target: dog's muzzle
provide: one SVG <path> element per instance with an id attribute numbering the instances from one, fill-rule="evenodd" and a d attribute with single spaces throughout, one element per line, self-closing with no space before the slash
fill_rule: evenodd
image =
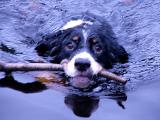
<path id="1" fill-rule="evenodd" d="M 78 75 L 77 75 L 74 77 L 70 78 L 70 84 L 75 87 L 78 88 L 86 88 L 91 85 L 93 81 L 91 80 L 92 72 L 90 66 L 91 68 L 91 64 L 89 60 L 84 58 L 78 58 L 76 59 L 75 60 L 75 65 L 74 63 L 75 68 L 77 71 Z"/>
<path id="2" fill-rule="evenodd" d="M 86 88 L 93 84 L 93 82 L 92 77 L 98 73 L 102 68 L 100 64 L 95 61 L 93 57 L 87 52 L 82 52 L 76 55 L 70 60 L 68 62 L 64 68 L 64 70 L 66 74 L 67 75 L 68 75 L 70 79 L 69 78 L 69 82 L 73 87 L 80 88 Z"/>

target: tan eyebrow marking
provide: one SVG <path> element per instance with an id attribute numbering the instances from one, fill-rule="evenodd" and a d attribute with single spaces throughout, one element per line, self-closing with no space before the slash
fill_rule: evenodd
<path id="1" fill-rule="evenodd" d="M 80 37 L 79 36 L 75 36 L 72 38 L 74 41 L 78 41 Z"/>

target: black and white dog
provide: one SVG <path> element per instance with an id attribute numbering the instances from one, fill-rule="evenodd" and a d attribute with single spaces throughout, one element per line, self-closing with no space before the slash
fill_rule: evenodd
<path id="1" fill-rule="evenodd" d="M 49 56 L 52 58 L 49 62 L 56 63 L 61 63 L 62 60 L 66 59 L 69 61 L 66 68 L 65 69 L 65 74 L 70 77 L 70 82 L 72 86 L 79 88 L 86 88 L 92 84 L 92 77 L 94 76 L 103 68 L 107 69 L 112 68 L 113 64 L 118 62 L 122 63 L 126 62 L 128 58 L 128 54 L 127 53 L 123 47 L 117 43 L 115 35 L 110 25 L 102 18 L 98 16 L 96 16 L 90 13 L 83 13 L 85 14 L 78 15 L 75 17 L 73 17 L 60 28 L 58 32 L 48 35 L 37 45 L 36 49 L 39 55 L 44 56 Z"/>

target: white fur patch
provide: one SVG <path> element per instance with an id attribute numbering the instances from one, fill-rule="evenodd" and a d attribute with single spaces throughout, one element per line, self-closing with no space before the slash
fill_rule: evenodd
<path id="1" fill-rule="evenodd" d="M 65 72 L 68 76 L 73 77 L 77 76 L 78 74 L 79 76 L 79 71 L 77 71 L 77 69 L 75 67 L 75 60 L 78 58 L 84 58 L 89 60 L 91 64 L 90 70 L 91 69 L 93 75 L 97 74 L 101 69 L 102 71 L 102 67 L 98 62 L 97 63 L 94 59 L 88 52 L 84 51 L 85 52 L 82 52 L 76 55 L 71 59 L 67 65 L 66 69 L 65 67 Z"/>
<path id="2" fill-rule="evenodd" d="M 85 43 L 83 44 L 86 44 L 87 39 L 88 35 L 87 31 L 85 30 L 81 31 L 83 32 L 84 41 Z"/>
<path id="3" fill-rule="evenodd" d="M 85 21 L 80 19 L 76 20 L 72 20 L 66 23 L 60 30 L 65 30 L 71 28 L 73 28 L 77 26 L 81 25 L 85 23 L 86 24 L 92 25 L 93 23 L 89 21 Z"/>

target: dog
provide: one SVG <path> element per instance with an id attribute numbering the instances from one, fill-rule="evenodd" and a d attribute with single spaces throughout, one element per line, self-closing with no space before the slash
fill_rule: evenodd
<path id="1" fill-rule="evenodd" d="M 117 41 L 117 39 L 111 27 L 104 18 L 101 17 L 90 13 L 83 13 L 83 14 L 71 17 L 64 25 L 62 25 L 60 29 L 54 33 L 45 36 L 38 44 L 35 49 L 39 55 L 45 57 L 50 57 L 49 62 L 56 63 L 60 63 L 65 59 L 69 60 L 68 61 L 67 66 L 64 70 L 65 74 L 70 78 L 69 82 L 73 87 L 80 88 L 86 88 L 93 84 L 93 76 L 96 76 L 103 68 L 108 69 L 112 68 L 115 63 L 123 63 L 127 62 L 128 58 L 128 54 L 124 48 L 124 47 L 120 45 Z"/>

